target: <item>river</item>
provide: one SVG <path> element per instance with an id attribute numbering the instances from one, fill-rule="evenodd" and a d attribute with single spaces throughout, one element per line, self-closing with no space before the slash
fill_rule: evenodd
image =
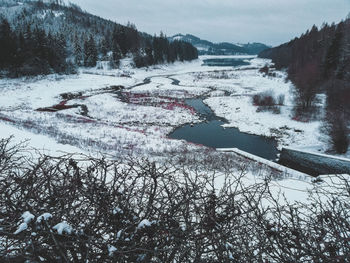
<path id="1" fill-rule="evenodd" d="M 178 128 L 169 135 L 170 138 L 177 139 L 182 139 L 189 142 L 203 145 L 214 148 L 236 148 L 269 160 L 275 161 L 278 157 L 277 142 L 273 139 L 240 132 L 238 128 L 225 128 L 222 126 L 228 122 L 226 120 L 218 117 L 214 113 L 207 105 L 203 103 L 202 99 L 197 98 L 195 99 L 186 99 L 186 104 L 194 108 L 201 116 L 204 121 L 196 124 L 188 124 Z"/>

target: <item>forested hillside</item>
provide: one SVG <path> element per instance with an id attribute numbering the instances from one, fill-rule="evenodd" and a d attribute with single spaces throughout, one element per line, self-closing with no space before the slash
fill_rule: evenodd
<path id="1" fill-rule="evenodd" d="M 20 2 L 9 0 L 0 0 L 0 67 L 1 75 L 15 77 L 25 75 L 31 75 L 55 73 L 72 73 L 77 66 L 94 67 L 98 60 L 109 61 L 110 67 L 118 67 L 119 60 L 127 56 L 132 56 L 136 66 L 141 67 L 155 64 L 173 62 L 177 60 L 191 60 L 198 57 L 197 50 L 190 44 L 180 41 L 169 42 L 163 34 L 158 37 L 139 32 L 133 24 L 129 23 L 125 26 L 116 23 L 84 12 L 81 8 L 73 4 L 65 5 L 60 1 L 55 0 L 47 1 L 38 1 L 28 0 Z"/>
<path id="2" fill-rule="evenodd" d="M 294 83 L 296 88 L 295 105 L 297 115 L 310 115 L 314 108 L 318 93 L 325 93 L 327 97 L 325 120 L 325 131 L 329 135 L 333 149 L 339 153 L 343 153 L 347 151 L 349 143 L 348 135 L 349 133 L 348 127 L 350 118 L 350 52 L 350 18 L 340 23 L 330 25 L 324 24 L 320 30 L 315 26 L 300 37 L 278 47 L 263 51 L 259 56 L 263 58 L 268 58 L 272 59 L 277 68 L 287 68 L 289 79 Z"/>
<path id="3" fill-rule="evenodd" d="M 259 53 L 264 50 L 270 47 L 266 45 L 261 43 L 236 44 L 226 42 L 220 43 L 213 43 L 209 41 L 201 39 L 193 35 L 189 34 L 184 35 L 182 34 L 177 34 L 167 39 L 173 41 L 179 41 L 179 40 L 187 42 L 195 46 L 198 50 L 200 55 L 231 55 L 244 54 L 255 55 Z"/>

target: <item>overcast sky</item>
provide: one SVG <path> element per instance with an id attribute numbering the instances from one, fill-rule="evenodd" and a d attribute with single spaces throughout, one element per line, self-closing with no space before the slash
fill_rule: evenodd
<path id="1" fill-rule="evenodd" d="M 346 17 L 350 10 L 350 0 L 122 0 L 70 0 L 81 6 L 84 10 L 120 23 L 125 24 L 129 21 L 136 24 L 138 30 L 153 34 L 162 31 L 169 36 L 179 33 L 188 33 L 193 34 L 201 38 L 215 42 L 233 42 L 238 43 L 255 42 L 261 42 L 272 45 L 276 45 L 286 42 L 304 32 L 315 24 L 319 27 L 324 22 L 338 22 Z"/>

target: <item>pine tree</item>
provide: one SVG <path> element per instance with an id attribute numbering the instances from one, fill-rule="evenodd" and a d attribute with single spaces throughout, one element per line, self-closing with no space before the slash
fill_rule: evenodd
<path id="1" fill-rule="evenodd" d="M 16 49 L 16 42 L 14 36 L 12 32 L 9 24 L 7 20 L 3 19 L 3 20 L 0 25 L 0 68 L 6 68 L 10 66 L 10 65 L 14 63 L 14 57 Z"/>
<path id="2" fill-rule="evenodd" d="M 54 72 L 64 72 L 67 70 L 67 66 L 68 66 L 66 61 L 67 57 L 67 45 L 65 36 L 61 33 L 54 35 L 51 37 L 50 50 L 53 59 L 51 63 L 50 61 L 50 66 L 53 68 Z"/>
<path id="3" fill-rule="evenodd" d="M 148 39 L 145 43 L 145 49 L 146 59 L 147 65 L 152 65 L 154 64 L 154 60 L 153 51 L 152 42 L 149 40 Z"/>
<path id="4" fill-rule="evenodd" d="M 83 49 L 81 43 L 82 43 L 81 38 L 80 39 L 77 33 L 76 33 L 73 40 L 73 44 L 75 60 L 76 65 L 81 66 L 83 65 Z"/>
<path id="5" fill-rule="evenodd" d="M 327 54 L 325 59 L 324 72 L 325 78 L 329 78 L 331 74 L 335 71 L 339 62 L 340 57 L 340 53 L 341 43 L 343 36 L 344 23 L 342 21 L 337 27 L 334 38 L 331 45 L 330 46 L 327 51 Z"/>
<path id="6" fill-rule="evenodd" d="M 111 39 L 112 44 L 110 45 L 112 45 L 111 49 L 112 49 L 112 58 L 114 66 L 117 67 L 119 64 L 119 62 L 122 57 L 122 53 L 121 49 L 119 45 L 118 34 L 118 29 L 119 28 L 115 27 L 112 36 L 112 41 Z"/>
<path id="7" fill-rule="evenodd" d="M 153 38 L 153 42 L 154 58 L 154 62 L 155 64 L 162 63 L 163 61 L 163 55 L 161 41 L 159 37 L 154 36 Z"/>
<path id="8" fill-rule="evenodd" d="M 101 55 L 104 57 L 106 57 L 108 51 L 107 42 L 106 38 L 103 38 L 101 41 L 99 46 Z"/>
<path id="9" fill-rule="evenodd" d="M 97 50 L 95 40 L 94 40 L 92 35 L 91 34 L 89 38 L 84 44 L 84 66 L 88 67 L 92 67 L 96 66 L 97 60 Z"/>
<path id="10" fill-rule="evenodd" d="M 116 26 L 113 33 L 113 47 L 115 47 L 115 51 L 117 46 L 118 46 L 120 50 L 121 54 L 125 56 L 128 51 L 128 47 L 127 36 L 125 30 L 126 29 L 122 26 Z"/>

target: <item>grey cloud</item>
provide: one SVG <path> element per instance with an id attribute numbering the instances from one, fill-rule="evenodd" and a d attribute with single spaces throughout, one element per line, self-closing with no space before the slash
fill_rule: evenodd
<path id="1" fill-rule="evenodd" d="M 337 22 L 346 17 L 350 10 L 350 0 L 229 0 L 129 0 L 125 1 L 107 0 L 70 0 L 80 5 L 83 9 L 103 17 L 122 23 L 130 21 L 136 24 L 139 30 L 152 34 L 162 31 L 168 35 L 179 33 L 190 33 L 211 41 L 250 42 L 257 41 L 275 45 L 285 42 L 304 32 L 314 24 L 319 26 L 324 22 Z"/>

